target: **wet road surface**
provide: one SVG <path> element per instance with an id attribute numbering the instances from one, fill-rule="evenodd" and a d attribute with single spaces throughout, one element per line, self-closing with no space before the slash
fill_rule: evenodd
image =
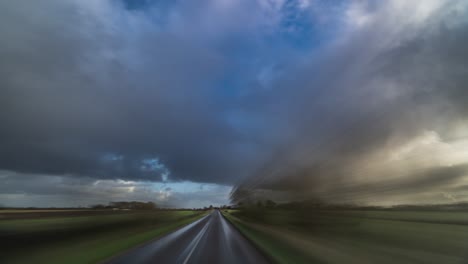
<path id="1" fill-rule="evenodd" d="M 178 230 L 159 239 L 132 250 L 109 261 L 108 264 L 151 263 L 179 263 L 183 264 L 196 263 L 202 263 L 206 264 L 215 263 L 224 263 L 229 264 L 244 263 L 242 264 L 253 263 L 258 264 L 269 263 L 267 259 L 226 220 L 217 209 L 208 215 Z"/>

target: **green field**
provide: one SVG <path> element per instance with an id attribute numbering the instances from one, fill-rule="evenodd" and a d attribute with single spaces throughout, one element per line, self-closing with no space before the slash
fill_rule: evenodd
<path id="1" fill-rule="evenodd" d="M 174 230 L 203 216 L 207 212 L 193 211 L 128 211 L 124 212 L 90 211 L 79 210 L 75 211 L 50 211 L 0 211 L 0 240 L 2 252 L 0 256 L 0 263 L 98 263 L 124 251 Z"/>
<path id="2" fill-rule="evenodd" d="M 224 211 L 224 215 L 263 251 L 278 263 L 454 263 L 468 263 L 468 213 L 456 211 L 429 211 L 340 210 L 312 210 L 308 211 L 270 210 L 249 211 L 243 210 Z"/>

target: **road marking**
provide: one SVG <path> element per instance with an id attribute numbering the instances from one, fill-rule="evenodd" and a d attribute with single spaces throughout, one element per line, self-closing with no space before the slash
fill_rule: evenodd
<path id="1" fill-rule="evenodd" d="M 210 221 L 207 222 L 204 227 L 199 233 L 196 237 L 193 242 L 194 243 L 192 247 L 192 248 L 187 256 L 184 261 L 183 264 L 187 264 L 190 258 L 197 246 L 199 242 L 203 236 L 211 222 L 211 218 Z"/>

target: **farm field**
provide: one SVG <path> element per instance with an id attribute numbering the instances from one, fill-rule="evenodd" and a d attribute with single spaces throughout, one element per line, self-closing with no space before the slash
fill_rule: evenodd
<path id="1" fill-rule="evenodd" d="M 339 210 L 307 211 L 269 210 L 252 211 L 230 210 L 224 211 L 224 215 L 264 252 L 278 263 L 461 263 L 468 263 L 468 212 L 452 211 L 431 211 Z"/>
<path id="2" fill-rule="evenodd" d="M 11 210 L 7 211 L 0 211 L 0 237 L 2 252 L 0 259 L 0 263 L 98 263 L 126 250 L 170 232 L 203 216 L 207 212 L 199 211 L 164 211 L 160 210 L 150 211 L 119 211 L 115 212 L 107 210 L 100 211 L 86 210 L 24 210 L 18 211 Z"/>

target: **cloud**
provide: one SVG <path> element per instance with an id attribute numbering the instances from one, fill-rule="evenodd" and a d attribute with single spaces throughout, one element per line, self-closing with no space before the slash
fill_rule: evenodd
<path id="1" fill-rule="evenodd" d="M 211 184 L 205 184 L 205 191 L 199 189 L 202 184 L 191 182 L 158 183 L 147 181 L 128 181 L 111 179 L 97 180 L 90 177 L 63 176 L 51 175 L 24 174 L 8 171 L 1 171 L 2 177 L 2 184 L 0 188 L 0 198 L 7 206 L 28 207 L 32 206 L 39 207 L 45 207 L 54 206 L 59 207 L 82 206 L 88 206 L 96 204 L 106 204 L 113 201 L 152 201 L 161 207 L 170 207 L 199 208 L 211 205 L 218 206 L 229 203 L 230 186 Z"/>
<path id="2" fill-rule="evenodd" d="M 232 182 L 231 177 L 241 172 L 229 160 L 243 158 L 236 153 L 245 140 L 235 133 L 223 119 L 223 113 L 228 110 L 222 103 L 218 103 L 215 94 L 225 66 L 223 55 L 215 50 L 188 42 L 186 38 L 160 28 L 144 14 L 126 10 L 114 1 L 104 1 L 97 3 L 90 1 L 47 1 L 41 4 L 3 3 L 0 33 L 5 41 L 0 42 L 2 61 L 0 66 L 2 102 L 0 140 L 2 147 L 0 154 L 0 167 L 25 173 L 78 174 L 101 178 L 146 179 L 160 180 L 160 176 L 143 172 L 138 168 L 145 160 L 157 158 L 170 170 L 174 180 L 183 179 L 212 182 Z M 109 153 L 121 157 L 114 168 L 99 161 Z M 56 10 L 53 16 L 43 10 Z"/>
<path id="3" fill-rule="evenodd" d="M 239 192 L 269 189 L 294 193 L 297 199 L 316 197 L 335 202 L 355 202 L 380 204 L 412 202 L 440 202 L 440 191 L 455 183 L 466 182 L 466 171 L 464 165 L 468 161 L 464 149 L 468 132 L 463 125 L 466 119 L 466 53 L 468 25 L 466 19 L 467 5 L 459 1 L 431 1 L 427 3 L 400 1 L 389 1 L 374 5 L 372 1 L 351 1 L 343 13 L 346 17 L 342 35 L 320 53 L 311 55 L 306 63 L 294 69 L 277 82 L 273 93 L 263 94 L 264 107 L 277 116 L 278 123 L 268 129 L 279 134 L 266 145 L 275 146 L 270 159 L 261 166 L 254 175 L 238 187 Z M 399 152 L 401 156 L 395 161 L 395 153 L 405 148 L 407 153 Z M 233 199 L 243 198 L 237 193 L 233 193 Z"/>
<path id="4" fill-rule="evenodd" d="M 32 3 L 22 0 L 0 3 L 0 150 L 0 169 L 17 173 L 13 177 L 28 179 L 11 187 L 15 195 L 39 192 L 42 187 L 27 184 L 47 175 L 51 187 L 61 183 L 50 179 L 87 180 L 86 184 L 65 184 L 76 192 L 87 191 L 92 182 L 103 181 L 122 194 L 146 192 L 136 186 L 128 193 L 125 186 L 113 186 L 117 181 L 166 183 L 189 182 L 235 185 L 244 189 L 297 194 L 299 198 L 318 195 L 333 200 L 353 199 L 362 202 L 381 202 L 409 200 L 440 199 L 441 193 L 467 184 L 464 173 L 466 137 L 467 91 L 466 49 L 468 45 L 467 4 L 462 1 L 339 1 L 333 5 L 328 1 L 210 1 L 192 2 L 138 1 L 68 1 L 48 0 Z M 225 193 L 207 189 L 214 195 L 201 201 L 216 200 Z M 163 190 L 160 197 L 169 197 L 173 191 Z"/>

